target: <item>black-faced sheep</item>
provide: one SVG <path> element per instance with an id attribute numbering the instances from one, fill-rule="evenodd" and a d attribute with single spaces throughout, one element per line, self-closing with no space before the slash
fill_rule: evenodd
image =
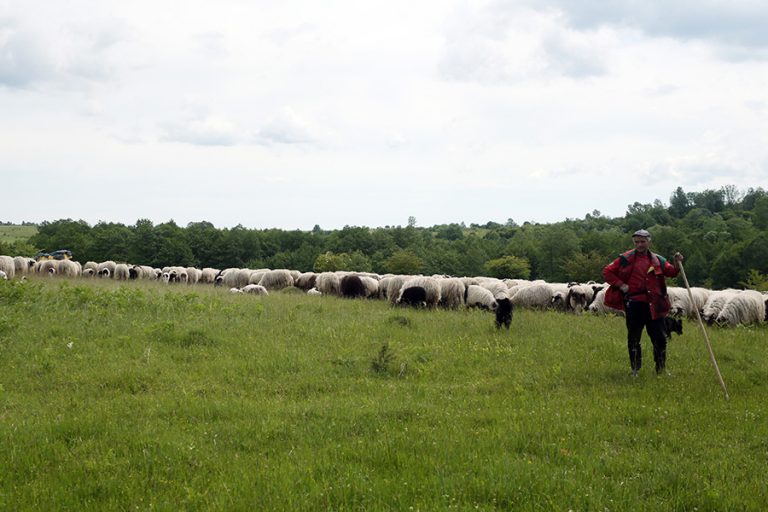
<path id="1" fill-rule="evenodd" d="M 424 290 L 424 301 L 427 308 L 435 308 L 439 302 L 440 298 L 440 286 L 435 278 L 419 276 L 413 277 L 404 282 L 400 290 L 396 304 L 403 304 L 403 295 L 410 297 L 413 295 L 422 295 L 418 290 L 406 291 L 412 288 L 416 289 L 420 288 Z"/>
<path id="2" fill-rule="evenodd" d="M 470 285 L 466 287 L 465 294 L 465 303 L 467 307 L 474 308 L 478 308 L 488 310 L 495 310 L 498 306 L 497 302 L 494 297 L 491 291 L 479 285 Z"/>
<path id="3" fill-rule="evenodd" d="M 414 286 L 412 287 L 402 289 L 396 302 L 399 305 L 415 307 L 427 307 L 427 291 L 422 287 Z"/>
<path id="4" fill-rule="evenodd" d="M 115 272 L 116 264 L 114 261 L 108 260 L 103 262 L 102 262 L 97 265 L 97 276 L 104 278 L 112 278 Z"/>

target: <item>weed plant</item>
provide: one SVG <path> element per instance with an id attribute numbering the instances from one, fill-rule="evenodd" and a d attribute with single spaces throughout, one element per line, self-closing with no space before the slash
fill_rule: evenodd
<path id="1" fill-rule="evenodd" d="M 434 311 L 393 308 L 382 301 L 350 300 L 280 292 L 264 297 L 232 295 L 218 288 L 88 280 L 35 279 L 0 283 L 0 510 L 620 510 L 763 510 L 768 502 L 768 369 L 765 326 L 708 331 L 731 397 L 725 401 L 695 323 L 685 322 L 685 334 L 670 341 L 668 363 L 672 375 L 655 376 L 647 336 L 643 342 L 646 364 L 637 380 L 630 377 L 623 319 L 518 310 L 509 331 L 495 329 L 493 315 L 477 311 Z"/>

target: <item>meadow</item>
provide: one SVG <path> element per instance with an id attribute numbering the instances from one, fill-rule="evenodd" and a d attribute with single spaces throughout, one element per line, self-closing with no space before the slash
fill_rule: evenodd
<path id="1" fill-rule="evenodd" d="M 34 279 L 0 282 L 0 510 L 621 510 L 763 510 L 768 502 L 768 372 L 766 326 L 708 330 L 731 399 L 725 401 L 696 324 L 686 321 L 683 335 L 670 341 L 668 363 L 671 375 L 655 376 L 648 337 L 644 337 L 645 364 L 638 379 L 630 378 L 622 318 L 516 310 L 510 331 L 496 331 L 491 314 L 478 311 L 429 311 L 393 308 L 383 302 L 317 297 L 286 291 L 259 298 L 212 288 L 88 280 Z"/>
<path id="2" fill-rule="evenodd" d="M 26 241 L 31 237 L 37 233 L 37 227 L 33 225 L 9 225 L 11 224 L 4 225 L 0 224 L 0 244 L 7 244 Z"/>

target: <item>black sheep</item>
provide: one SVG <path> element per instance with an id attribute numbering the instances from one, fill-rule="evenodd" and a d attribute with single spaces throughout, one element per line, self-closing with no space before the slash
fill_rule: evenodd
<path id="1" fill-rule="evenodd" d="M 405 288 L 402 292 L 402 294 L 398 301 L 399 304 L 417 307 L 426 307 L 427 303 L 427 293 L 425 288 L 417 286 Z"/>

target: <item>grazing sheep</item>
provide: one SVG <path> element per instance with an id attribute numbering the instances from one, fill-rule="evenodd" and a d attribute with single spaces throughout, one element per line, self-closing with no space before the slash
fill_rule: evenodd
<path id="1" fill-rule="evenodd" d="M 315 288 L 325 295 L 333 295 L 338 296 L 340 293 L 340 276 L 333 272 L 323 272 L 316 276 Z"/>
<path id="2" fill-rule="evenodd" d="M 295 281 L 295 286 L 305 291 L 307 291 L 315 287 L 315 283 L 317 278 L 317 274 L 313 272 L 307 272 L 299 274 Z"/>
<path id="3" fill-rule="evenodd" d="M 360 278 L 365 288 L 365 294 L 366 298 L 377 298 L 379 291 L 379 281 L 375 278 L 370 275 L 361 275 Z"/>
<path id="4" fill-rule="evenodd" d="M 281 289 L 293 286 L 294 280 L 289 270 L 281 269 L 271 270 L 265 272 L 260 281 L 259 284 L 269 290 L 281 290 Z"/>
<path id="5" fill-rule="evenodd" d="M 715 320 L 718 325 L 725 325 L 729 326 L 758 324 L 765 321 L 766 313 L 766 309 L 765 300 L 760 292 L 753 290 L 746 290 L 733 295 L 731 299 L 727 301 Z"/>
<path id="6" fill-rule="evenodd" d="M 57 271 L 57 260 L 49 260 L 47 259 L 36 262 L 34 270 L 36 274 L 41 274 L 49 276 L 55 275 Z"/>
<path id="7" fill-rule="evenodd" d="M 15 276 L 20 276 L 27 275 L 31 273 L 35 263 L 35 260 L 31 258 L 20 256 L 16 256 L 13 258 L 15 270 Z"/>
<path id="8" fill-rule="evenodd" d="M 449 309 L 456 309 L 465 305 L 464 299 L 466 287 L 463 281 L 458 278 L 445 278 L 439 280 L 441 294 L 441 298 L 439 304 L 441 307 Z"/>
<path id="9" fill-rule="evenodd" d="M 465 292 L 465 303 L 467 307 L 484 309 L 489 310 L 494 310 L 499 306 L 491 291 L 479 285 L 467 285 Z"/>
<path id="10" fill-rule="evenodd" d="M 0 271 L 3 271 L 7 279 L 13 279 L 15 275 L 15 263 L 14 258 L 10 257 L 11 256 L 0 255 Z"/>
<path id="11" fill-rule="evenodd" d="M 259 284 L 266 273 L 272 269 L 257 269 L 255 270 L 251 270 L 249 279 L 248 284 Z"/>
<path id="12" fill-rule="evenodd" d="M 413 276 L 397 275 L 392 276 L 389 276 L 382 279 L 379 284 L 380 289 L 380 293 L 383 293 L 388 302 L 393 305 L 396 304 L 401 289 L 403 284 Z"/>
<path id="13" fill-rule="evenodd" d="M 102 278 L 112 278 L 115 272 L 116 264 L 114 261 L 108 260 L 103 262 L 102 262 L 97 265 L 97 275 Z"/>
<path id="14" fill-rule="evenodd" d="M 229 268 L 221 271 L 215 279 L 214 285 L 218 286 L 221 285 L 229 287 L 241 288 L 249 284 L 250 277 L 252 272 L 250 269 L 234 268 Z"/>
<path id="15" fill-rule="evenodd" d="M 313 287 L 307 291 L 307 295 L 314 296 L 320 296 L 324 295 L 320 291 Z"/>
<path id="16" fill-rule="evenodd" d="M 240 289 L 243 293 L 259 295 L 260 296 L 265 296 L 269 295 L 268 289 L 261 285 L 253 284 L 249 284 Z"/>
<path id="17" fill-rule="evenodd" d="M 96 274 L 94 269 L 90 268 L 85 268 L 82 273 L 82 277 L 94 277 Z"/>
<path id="18" fill-rule="evenodd" d="M 479 285 L 489 290 L 497 301 L 500 298 L 509 298 L 509 289 L 507 285 L 502 281 L 497 279 L 486 278 L 480 280 Z"/>
<path id="19" fill-rule="evenodd" d="M 544 309 L 550 306 L 552 302 L 553 293 L 552 286 L 547 283 L 535 283 L 530 285 L 518 288 L 515 293 L 511 298 L 513 303 L 517 306 L 538 309 Z"/>
<path id="20" fill-rule="evenodd" d="M 218 269 L 206 267 L 202 269 L 199 281 L 199 283 L 208 284 L 214 284 L 216 277 L 219 272 Z"/>
<path id="21" fill-rule="evenodd" d="M 508 297 L 497 299 L 497 307 L 495 311 L 495 321 L 497 329 L 499 329 L 503 326 L 509 331 L 513 315 L 513 303 Z"/>
<path id="22" fill-rule="evenodd" d="M 202 272 L 201 270 L 194 267 L 186 267 L 187 280 L 187 284 L 192 285 L 196 284 L 199 282 Z"/>
<path id="23" fill-rule="evenodd" d="M 711 291 L 703 288 L 694 287 L 690 289 L 694 302 L 692 305 L 687 289 L 679 287 L 668 287 L 667 291 L 671 306 L 670 315 L 678 317 L 685 316 L 692 318 L 696 318 L 696 311 L 701 311 L 706 303 Z"/>
<path id="24" fill-rule="evenodd" d="M 349 274 L 342 277 L 339 285 L 340 295 L 345 298 L 350 298 L 365 297 L 366 293 L 365 286 L 359 276 L 353 274 Z"/>
<path id="25" fill-rule="evenodd" d="M 734 296 L 740 292 L 738 290 L 729 289 L 725 290 L 719 290 L 711 292 L 707 301 L 703 307 L 701 313 L 702 318 L 708 325 L 712 325 L 716 320 L 728 301 Z"/>
<path id="26" fill-rule="evenodd" d="M 405 306 L 418 307 L 427 307 L 427 292 L 423 287 L 417 286 L 413 286 L 408 288 L 403 288 L 399 294 L 396 304 Z"/>
<path id="27" fill-rule="evenodd" d="M 588 309 L 591 313 L 598 314 L 613 314 L 623 316 L 624 312 L 620 310 L 614 309 L 606 306 L 604 302 L 605 294 L 608 289 L 608 286 L 606 286 L 598 291 Z"/>
<path id="28" fill-rule="evenodd" d="M 90 269 L 94 272 L 88 274 L 93 275 L 98 275 L 98 263 L 97 263 L 93 261 L 87 261 L 83 266 L 83 274 L 84 272 L 84 275 L 86 270 Z"/>
<path id="29" fill-rule="evenodd" d="M 130 277 L 130 271 L 128 265 L 124 263 L 116 264 L 113 273 L 113 279 L 118 280 L 128 280 Z"/>
<path id="30" fill-rule="evenodd" d="M 82 274 L 82 269 L 81 265 L 77 262 L 72 260 L 65 259 L 63 260 L 57 261 L 56 270 L 57 275 L 73 278 L 78 277 Z"/>
<path id="31" fill-rule="evenodd" d="M 413 277 L 404 282 L 400 290 L 396 304 L 402 304 L 404 293 L 407 299 L 414 295 L 420 295 L 419 290 L 406 291 L 412 288 L 416 289 L 420 288 L 424 290 L 424 302 L 426 306 L 431 309 L 436 307 L 440 299 L 440 286 L 436 278 L 429 277 Z"/>

